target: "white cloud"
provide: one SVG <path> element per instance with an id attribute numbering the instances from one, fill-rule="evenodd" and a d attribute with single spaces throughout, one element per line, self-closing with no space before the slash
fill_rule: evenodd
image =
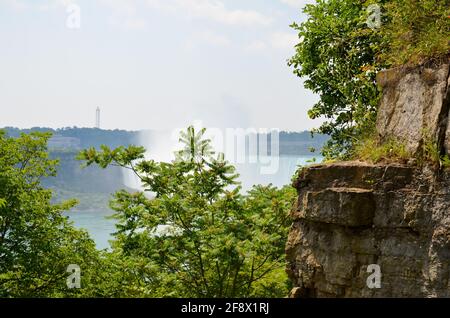
<path id="1" fill-rule="evenodd" d="M 208 31 L 199 32 L 192 35 L 185 40 L 184 44 L 184 49 L 188 50 L 192 50 L 196 48 L 200 44 L 207 44 L 211 46 L 218 47 L 229 47 L 232 43 L 230 39 L 226 35 L 219 34 L 210 30 L 206 30 Z"/>
<path id="2" fill-rule="evenodd" d="M 73 3 L 76 3 L 76 0 L 56 0 L 40 1 L 27 2 L 23 0 L 0 0 L 0 5 L 5 5 L 15 10 L 36 9 L 42 11 L 47 11 L 49 10 L 67 6 Z"/>
<path id="3" fill-rule="evenodd" d="M 152 8 L 161 9 L 174 12 L 179 12 L 191 18 L 202 18 L 229 25 L 268 25 L 272 22 L 272 18 L 254 10 L 228 9 L 222 1 L 216 0 L 147 0 L 147 4 Z"/>
<path id="4" fill-rule="evenodd" d="M 129 16 L 131 15 L 135 15 L 137 10 L 135 1 L 114 0 L 100 0 L 99 2 L 103 5 L 108 7 L 116 13 L 120 13 L 123 15 Z"/>
<path id="5" fill-rule="evenodd" d="M 67 7 L 72 4 L 76 4 L 76 0 L 53 0 L 46 3 L 44 3 L 36 4 L 37 9 L 41 11 L 47 11 L 60 8 L 61 7 Z"/>
<path id="6" fill-rule="evenodd" d="M 272 32 L 267 35 L 265 40 L 256 40 L 252 42 L 245 47 L 244 46 L 245 51 L 250 52 L 254 52 L 271 49 L 280 50 L 292 49 L 302 40 L 296 35 L 291 33 L 283 32 Z"/>
<path id="7" fill-rule="evenodd" d="M 141 18 L 134 17 L 132 18 L 126 19 L 123 24 L 122 24 L 125 29 L 134 30 L 142 30 L 146 28 L 147 26 L 147 22 L 146 20 Z"/>
<path id="8" fill-rule="evenodd" d="M 2 5 L 6 5 L 6 6 L 11 8 L 15 10 L 22 10 L 27 9 L 31 6 L 30 5 L 22 1 L 18 0 L 0 0 L 0 4 Z"/>
<path id="9" fill-rule="evenodd" d="M 303 8 L 306 4 L 313 4 L 317 2 L 314 0 L 279 0 L 283 3 L 292 7 L 298 8 L 299 9 Z"/>
<path id="10" fill-rule="evenodd" d="M 137 12 L 138 12 L 137 4 L 135 1 L 115 0 L 100 0 L 100 2 L 103 6 L 107 7 L 111 10 L 111 14 L 108 20 L 110 24 L 124 29 L 133 30 L 140 30 L 145 29 L 147 25 L 147 21 L 144 19 L 139 17 Z"/>
<path id="11" fill-rule="evenodd" d="M 245 50 L 250 52 L 259 51 L 267 49 L 268 46 L 267 45 L 264 41 L 258 40 L 252 42 L 245 47 Z"/>
<path id="12" fill-rule="evenodd" d="M 201 32 L 200 36 L 202 40 L 214 46 L 219 46 L 224 47 L 228 46 L 232 43 L 231 42 L 228 37 L 225 36 L 220 34 L 215 33 L 211 31 L 206 31 L 202 33 Z"/>
<path id="13" fill-rule="evenodd" d="M 269 40 L 272 47 L 278 49 L 289 49 L 294 47 L 295 45 L 299 43 L 299 39 L 297 35 L 295 34 L 284 32 L 272 32 L 270 36 Z"/>
<path id="14" fill-rule="evenodd" d="M 147 21 L 144 19 L 134 16 L 128 17 L 115 14 L 112 14 L 108 19 L 108 23 L 113 26 L 116 27 L 127 30 L 144 30 L 147 26 Z"/>
<path id="15" fill-rule="evenodd" d="M 98 0 L 101 5 L 108 8 L 112 11 L 109 22 L 114 25 L 126 28 L 135 29 L 142 29 L 146 27 L 146 21 L 139 17 L 139 8 L 140 4 L 144 3 L 150 8 L 167 11 L 178 14 L 191 19 L 204 19 L 228 25 L 251 26 L 266 26 L 272 24 L 273 18 L 262 13 L 256 10 L 232 9 L 227 7 L 223 0 L 144 0 L 140 1 L 134 0 Z M 0 0 L 0 5 L 6 5 L 11 8 L 17 10 L 33 8 L 45 11 L 69 5 L 71 3 L 78 3 L 74 0 L 51 0 L 44 2 L 27 2 L 23 0 Z"/>
<path id="16" fill-rule="evenodd" d="M 108 22 L 112 25 L 125 29 L 137 30 L 138 29 L 146 29 L 147 22 L 138 16 L 137 0 L 99 0 L 99 3 L 110 10 L 111 14 L 108 19 Z M 15 10 L 32 9 L 42 11 L 48 11 L 66 7 L 72 4 L 77 4 L 77 0 L 52 0 L 28 3 L 22 0 L 0 0 L 0 5 L 5 5 Z"/>

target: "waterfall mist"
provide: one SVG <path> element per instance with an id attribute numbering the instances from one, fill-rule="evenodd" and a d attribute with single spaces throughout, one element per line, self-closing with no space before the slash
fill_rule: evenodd
<path id="1" fill-rule="evenodd" d="M 226 134 L 224 133 L 220 134 L 212 129 L 208 131 L 206 137 L 212 139 L 212 145 L 216 152 L 221 152 L 225 153 L 225 159 L 235 166 L 239 175 L 238 181 L 241 182 L 243 191 L 249 190 L 252 186 L 257 184 L 266 185 L 271 184 L 277 187 L 281 187 L 290 183 L 291 178 L 297 169 L 299 165 L 306 165 L 314 156 L 299 156 L 276 154 L 274 157 L 269 154 L 263 155 L 256 155 L 246 152 L 243 157 L 239 159 L 239 154 L 227 148 L 227 143 L 223 138 Z M 151 160 L 167 162 L 174 160 L 174 152 L 181 148 L 179 141 L 179 130 L 174 129 L 173 131 L 143 131 L 139 133 L 137 144 L 144 146 L 147 151 L 145 155 L 146 159 Z M 138 190 L 143 190 L 140 180 L 133 172 L 128 170 L 124 172 L 124 182 L 127 187 Z M 265 174 L 261 172 L 263 167 L 267 167 L 267 163 L 276 159 L 277 167 L 273 173 Z"/>

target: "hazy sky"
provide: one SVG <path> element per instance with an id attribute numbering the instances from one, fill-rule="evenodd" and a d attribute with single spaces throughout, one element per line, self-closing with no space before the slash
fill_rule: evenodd
<path id="1" fill-rule="evenodd" d="M 95 124 L 95 110 L 98 105 L 102 113 L 101 124 L 104 129 L 166 129 L 184 127 L 194 120 L 201 120 L 207 127 L 277 128 L 291 130 L 306 130 L 318 125 L 308 118 L 306 112 L 317 98 L 302 87 L 302 81 L 293 74 L 286 61 L 294 52 L 297 36 L 289 27 L 292 22 L 304 19 L 301 9 L 307 0 L 78 0 L 74 1 L 54 0 L 0 0 L 0 126 L 31 127 L 35 126 L 62 127 L 70 126 L 91 127 Z M 80 9 L 80 28 L 77 28 L 76 8 Z"/>

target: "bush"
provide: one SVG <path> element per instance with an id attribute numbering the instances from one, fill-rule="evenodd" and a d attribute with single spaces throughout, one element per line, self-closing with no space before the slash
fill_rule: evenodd
<path id="1" fill-rule="evenodd" d="M 412 156 L 407 150 L 405 145 L 401 142 L 393 138 L 384 143 L 381 143 L 378 138 L 373 136 L 365 139 L 361 142 L 355 146 L 354 155 L 354 159 L 366 161 L 373 163 L 378 163 L 382 161 L 397 162 L 404 163 L 408 161 Z"/>
<path id="2" fill-rule="evenodd" d="M 383 69 L 404 64 L 420 64 L 430 60 L 437 60 L 450 53 L 450 0 L 317 0 L 315 5 L 307 5 L 304 10 L 309 18 L 300 24 L 293 23 L 292 27 L 298 32 L 299 42 L 296 46 L 296 52 L 289 62 L 297 76 L 305 78 L 304 86 L 320 96 L 320 100 L 307 112 L 312 119 L 322 118 L 325 120 L 316 132 L 332 136 L 322 151 L 326 159 L 336 158 L 348 160 L 363 135 L 375 123 L 380 92 L 375 81 L 377 73 Z M 368 9 L 373 3 L 381 6 L 381 28 L 368 28 L 367 21 L 372 15 Z"/>
<path id="3" fill-rule="evenodd" d="M 197 133 L 192 126 L 181 136 L 185 148 L 177 154 L 177 160 L 170 162 L 159 162 L 144 160 L 145 149 L 133 146 L 111 150 L 103 146 L 101 151 L 89 149 L 82 152 L 79 157 L 89 165 L 95 164 L 104 168 L 112 164 L 127 167 L 135 172 L 142 182 L 143 188 L 155 196 L 150 200 L 143 192 L 131 193 L 124 191 L 117 192 L 111 204 L 118 222 L 113 245 L 115 255 L 134 270 L 135 278 L 130 284 L 132 295 L 137 291 L 145 296 L 184 297 L 282 297 L 287 294 L 289 281 L 285 272 L 285 260 L 284 251 L 290 223 L 288 212 L 295 200 L 295 190 L 289 186 L 279 189 L 269 186 L 256 186 L 245 195 L 236 180 L 235 168 L 223 160 L 223 156 L 212 158 L 213 152 L 209 140 L 204 138 L 204 129 Z"/>
<path id="4" fill-rule="evenodd" d="M 385 43 L 388 48 L 385 53 L 380 54 L 380 59 L 384 60 L 389 64 L 393 65 L 414 64 L 420 64 L 430 59 L 435 59 L 448 54 L 450 51 L 450 0 L 397 0 L 386 2 L 385 7 L 388 23 L 382 28 L 382 32 Z"/>

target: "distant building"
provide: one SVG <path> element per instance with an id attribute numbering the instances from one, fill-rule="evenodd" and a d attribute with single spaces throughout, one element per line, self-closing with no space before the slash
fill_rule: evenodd
<path id="1" fill-rule="evenodd" d="M 99 129 L 100 129 L 100 109 L 98 106 L 96 110 L 96 114 L 95 127 Z"/>
<path id="2" fill-rule="evenodd" d="M 51 149 L 80 149 L 81 143 L 81 142 L 79 138 L 71 137 L 66 137 L 58 135 L 54 135 L 48 142 L 48 147 Z"/>

